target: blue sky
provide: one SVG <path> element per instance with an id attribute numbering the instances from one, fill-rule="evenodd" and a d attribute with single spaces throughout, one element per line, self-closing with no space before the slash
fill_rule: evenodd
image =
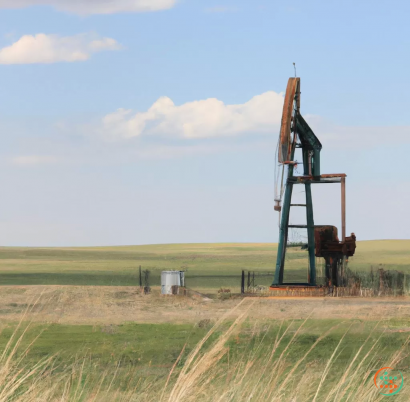
<path id="1" fill-rule="evenodd" d="M 359 239 L 410 238 L 408 206 L 410 202 L 410 180 L 406 175 L 410 143 L 410 120 L 408 110 L 409 30 L 407 20 L 410 8 L 406 2 L 267 1 L 119 0 L 113 3 L 106 0 L 81 1 L 55 0 L 0 0 L 0 183 L 2 190 L 0 217 L 0 244 L 7 245 L 56 246 L 238 241 L 264 242 L 277 241 L 277 217 L 273 210 L 274 160 L 283 93 L 295 61 L 302 85 L 302 111 L 323 144 L 322 173 L 347 172 L 348 232 L 354 231 Z M 339 224 L 339 189 L 315 189 L 315 224 Z"/>

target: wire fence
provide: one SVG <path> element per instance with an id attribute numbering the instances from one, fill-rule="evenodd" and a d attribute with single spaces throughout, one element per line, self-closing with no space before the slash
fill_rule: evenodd
<path id="1" fill-rule="evenodd" d="M 185 286 L 190 289 L 206 294 L 217 294 L 219 289 L 225 290 L 224 293 L 237 294 L 241 293 L 241 270 L 230 273 L 202 272 L 193 272 L 189 271 L 185 271 Z M 139 286 L 144 289 L 145 292 L 150 291 L 152 287 L 161 287 L 161 275 L 162 269 L 154 268 L 144 269 L 143 267 L 139 276 Z M 266 275 L 265 283 L 269 286 L 271 284 L 273 276 Z"/>
<path id="2" fill-rule="evenodd" d="M 372 267 L 367 271 L 355 271 L 346 267 L 343 276 L 339 282 L 342 286 L 328 286 L 326 278 L 322 276 L 317 277 L 317 291 L 302 289 L 290 289 L 287 293 L 282 291 L 282 295 L 289 295 L 336 296 L 376 297 L 387 296 L 392 297 L 410 295 L 410 275 L 399 271 Z M 270 289 L 274 276 L 274 271 L 241 270 L 226 274 L 193 272 L 185 271 L 185 284 L 187 288 L 207 294 L 216 294 L 220 293 L 228 294 L 263 295 L 272 294 Z M 140 269 L 139 276 L 139 286 L 144 289 L 144 293 L 149 293 L 152 287 L 161 287 L 161 269 Z"/>
<path id="3" fill-rule="evenodd" d="M 368 272 L 355 272 L 350 269 L 346 270 L 345 286 L 343 287 L 353 296 L 365 296 L 369 297 L 380 296 L 402 296 L 410 294 L 410 275 L 396 270 L 386 270 L 383 268 L 376 268 L 372 267 Z"/>

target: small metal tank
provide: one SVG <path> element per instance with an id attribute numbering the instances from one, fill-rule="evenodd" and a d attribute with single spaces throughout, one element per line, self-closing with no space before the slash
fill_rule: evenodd
<path id="1" fill-rule="evenodd" d="M 161 294 L 168 295 L 176 294 L 174 290 L 185 286 L 185 271 L 161 271 Z"/>

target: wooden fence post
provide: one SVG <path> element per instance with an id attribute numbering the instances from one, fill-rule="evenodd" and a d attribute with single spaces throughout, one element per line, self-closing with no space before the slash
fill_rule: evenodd
<path id="1" fill-rule="evenodd" d="M 142 288 L 142 277 L 141 264 L 139 267 L 139 284 L 141 290 Z"/>

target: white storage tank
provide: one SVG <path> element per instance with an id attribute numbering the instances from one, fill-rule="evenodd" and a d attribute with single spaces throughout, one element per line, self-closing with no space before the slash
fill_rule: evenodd
<path id="1" fill-rule="evenodd" d="M 177 294 L 178 288 L 185 286 L 185 282 L 184 271 L 161 271 L 161 294 L 168 295 Z"/>

